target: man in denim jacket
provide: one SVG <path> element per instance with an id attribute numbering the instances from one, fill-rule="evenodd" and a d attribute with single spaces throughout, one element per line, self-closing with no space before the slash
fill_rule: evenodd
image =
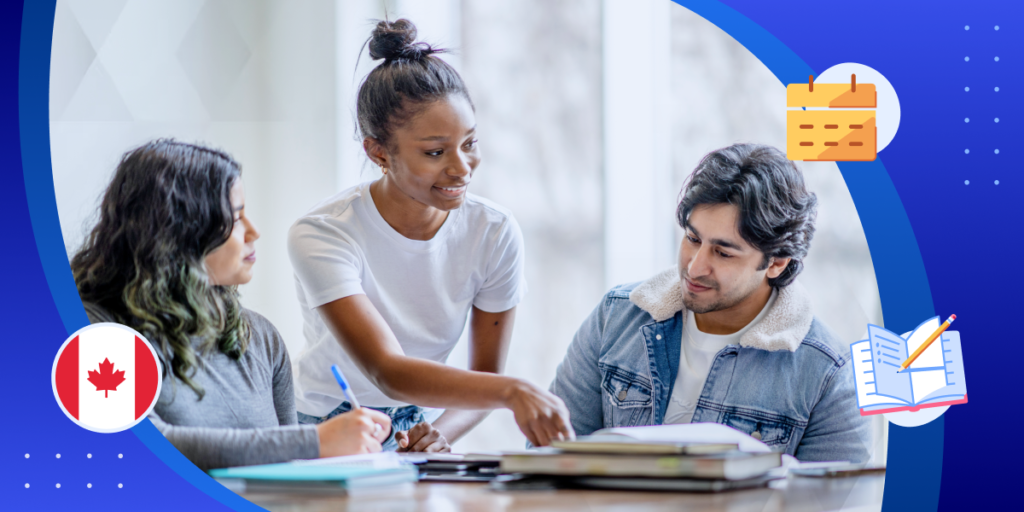
<path id="1" fill-rule="evenodd" d="M 766 146 L 738 144 L 705 156 L 689 179 L 676 215 L 685 232 L 677 265 L 641 283 L 619 286 L 611 290 L 578 330 L 550 388 L 568 406 L 576 435 L 587 435 L 600 428 L 713 421 L 743 431 L 774 448 L 806 461 L 843 460 L 859 462 L 869 459 L 870 425 L 858 412 L 850 354 L 844 343 L 813 315 L 807 292 L 794 280 L 800 272 L 814 231 L 816 196 L 806 191 L 800 172 L 779 150 Z"/>

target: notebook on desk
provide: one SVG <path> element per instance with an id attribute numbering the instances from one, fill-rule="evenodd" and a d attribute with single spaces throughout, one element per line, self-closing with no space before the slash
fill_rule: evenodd
<path id="1" fill-rule="evenodd" d="M 858 404 L 863 416 L 902 411 L 916 411 L 922 408 L 937 407 L 968 402 L 959 331 L 946 331 L 905 370 L 898 372 L 903 361 L 939 327 L 940 317 L 936 316 L 924 322 L 913 331 L 900 336 L 876 325 L 868 325 L 868 339 L 851 344 L 851 350 Z"/>
<path id="2" fill-rule="evenodd" d="M 591 476 L 687 478 L 733 480 L 743 480 L 758 477 L 781 465 L 782 454 L 771 450 L 768 446 L 744 433 L 724 425 L 713 423 L 692 423 L 686 424 L 612 428 L 600 430 L 594 433 L 603 445 L 619 445 L 612 452 L 591 449 L 570 451 L 564 448 L 505 454 L 501 461 L 501 472 L 514 473 L 577 476 Z M 704 449 L 704 453 L 668 453 L 651 449 L 665 447 L 674 450 Z M 581 442 L 564 444 L 572 448 L 579 448 Z"/>
<path id="3" fill-rule="evenodd" d="M 269 492 L 298 491 L 348 492 L 366 489 L 393 486 L 418 481 L 418 472 L 415 466 L 400 461 L 394 453 L 313 460 L 301 460 L 283 463 L 216 469 L 207 472 L 226 487 L 238 492 L 265 491 Z"/>
<path id="4" fill-rule="evenodd" d="M 579 453 L 509 455 L 502 458 L 501 473 L 544 474 L 548 475 L 683 478 L 740 480 L 758 477 L 781 465 L 782 454 L 777 452 L 753 453 L 735 451 L 721 454 L 693 456 L 681 455 L 638 455 Z"/>
<path id="5" fill-rule="evenodd" d="M 770 481 L 780 479 L 778 477 L 767 475 L 741 480 L 729 480 L 678 478 L 644 478 L 622 477 L 581 476 L 528 475 L 519 474 L 500 475 L 489 485 L 495 491 L 548 491 L 562 489 L 592 489 L 712 493 L 767 486 Z"/>

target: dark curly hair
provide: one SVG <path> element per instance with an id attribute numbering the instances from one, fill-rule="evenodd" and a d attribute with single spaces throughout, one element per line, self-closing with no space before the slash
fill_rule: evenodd
<path id="1" fill-rule="evenodd" d="M 216 348 L 236 360 L 246 351 L 250 329 L 242 314 L 236 287 L 210 285 L 204 258 L 229 238 L 234 218 L 229 194 L 241 171 L 239 164 L 226 153 L 201 146 L 163 139 L 149 142 L 124 154 L 102 199 L 99 220 L 70 264 L 81 299 L 103 308 L 118 321 L 140 332 L 160 350 L 165 377 L 168 369 L 202 398 L 204 390 L 191 379 L 199 362 L 196 355 Z"/>
<path id="2" fill-rule="evenodd" d="M 434 55 L 448 51 L 416 40 L 417 30 L 413 23 L 406 19 L 399 19 L 393 22 L 385 20 L 378 22 L 367 42 L 370 56 L 373 60 L 383 59 L 383 63 L 374 68 L 363 81 L 358 90 L 356 110 L 359 131 L 363 138 L 373 138 L 387 148 L 394 128 L 415 116 L 425 105 L 453 94 L 461 95 L 474 108 L 463 80 L 453 67 Z"/>
<path id="3" fill-rule="evenodd" d="M 790 262 L 779 276 L 768 281 L 771 286 L 781 288 L 791 283 L 801 271 L 814 234 L 817 200 L 815 194 L 807 191 L 800 171 L 782 152 L 771 146 L 751 144 L 736 144 L 710 153 L 701 160 L 683 188 L 681 200 L 677 208 L 677 221 L 685 228 L 692 210 L 701 205 L 732 204 L 739 208 L 739 231 L 743 239 L 763 253 L 764 258 L 760 270 L 766 269 L 771 258 L 791 258 Z"/>

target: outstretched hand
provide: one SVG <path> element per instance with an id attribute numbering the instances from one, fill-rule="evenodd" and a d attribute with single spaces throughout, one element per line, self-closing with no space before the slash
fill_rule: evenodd
<path id="1" fill-rule="evenodd" d="M 555 440 L 575 440 L 575 434 L 571 424 L 568 410 L 561 399 L 557 396 L 525 381 L 520 381 L 517 386 L 511 388 L 507 400 L 508 408 L 512 410 L 519 428 L 531 443 L 535 446 L 546 446 Z"/>
<path id="2" fill-rule="evenodd" d="M 421 422 L 407 431 L 400 431 L 395 433 L 395 439 L 398 444 L 397 452 L 450 452 L 451 448 L 447 440 L 442 433 L 427 422 Z"/>

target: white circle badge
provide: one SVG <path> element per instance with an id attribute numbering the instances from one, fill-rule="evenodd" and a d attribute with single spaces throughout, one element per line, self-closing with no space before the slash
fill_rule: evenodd
<path id="1" fill-rule="evenodd" d="M 162 379 L 162 369 L 155 350 L 143 336 L 129 327 L 115 323 L 99 323 L 84 327 L 73 334 L 63 343 L 54 360 L 52 372 L 52 383 L 54 395 L 63 412 L 78 425 L 93 432 L 106 433 L 120 432 L 135 426 L 153 409 L 160 394 Z"/>

